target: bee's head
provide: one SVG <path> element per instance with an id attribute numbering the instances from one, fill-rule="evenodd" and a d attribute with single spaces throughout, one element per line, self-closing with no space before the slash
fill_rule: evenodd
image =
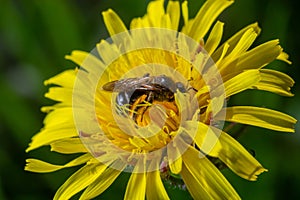
<path id="1" fill-rule="evenodd" d="M 164 75 L 159 76 L 155 77 L 154 83 L 169 89 L 172 91 L 175 91 L 176 90 L 174 82 L 172 79 Z"/>
<path id="2" fill-rule="evenodd" d="M 176 89 L 178 89 L 180 92 L 185 93 L 186 93 L 186 88 L 182 82 L 177 82 L 175 83 Z"/>

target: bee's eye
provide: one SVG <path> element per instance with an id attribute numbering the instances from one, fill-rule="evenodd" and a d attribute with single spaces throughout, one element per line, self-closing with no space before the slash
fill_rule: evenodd
<path id="1" fill-rule="evenodd" d="M 176 82 L 176 90 L 177 88 L 180 92 L 185 93 L 186 91 L 186 89 L 184 85 L 182 85 L 184 84 L 180 82 Z"/>
<path id="2" fill-rule="evenodd" d="M 163 76 L 156 77 L 155 83 L 170 89 L 174 89 L 171 87 L 174 87 L 173 84 L 174 86 L 174 82 L 168 77 L 163 75 Z"/>

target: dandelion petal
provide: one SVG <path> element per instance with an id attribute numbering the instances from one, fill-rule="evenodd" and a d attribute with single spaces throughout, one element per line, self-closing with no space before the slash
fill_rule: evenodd
<path id="1" fill-rule="evenodd" d="M 222 111 L 226 112 L 226 116 L 225 121 L 233 122 L 250 125 L 256 126 L 273 130 L 285 132 L 294 132 L 294 126 L 297 120 L 294 118 L 288 115 L 281 112 L 265 108 L 256 107 L 248 106 L 236 106 L 232 107 L 228 107 Z M 216 116 L 216 119 L 218 119 L 218 116 L 224 116 L 224 115 L 221 110 L 220 115 Z"/>

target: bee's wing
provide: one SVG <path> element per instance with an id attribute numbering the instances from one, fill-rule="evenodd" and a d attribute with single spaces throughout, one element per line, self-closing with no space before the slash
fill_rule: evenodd
<path id="1" fill-rule="evenodd" d="M 107 83 L 102 86 L 103 89 L 107 91 L 115 91 L 117 92 L 134 90 L 138 89 L 144 85 L 149 84 L 149 77 L 143 77 L 141 78 L 130 78 L 118 80 L 112 81 Z"/>
<path id="2" fill-rule="evenodd" d="M 114 81 L 112 81 L 107 83 L 102 86 L 102 89 L 108 91 L 113 91 L 117 82 L 119 81 L 116 80 Z"/>

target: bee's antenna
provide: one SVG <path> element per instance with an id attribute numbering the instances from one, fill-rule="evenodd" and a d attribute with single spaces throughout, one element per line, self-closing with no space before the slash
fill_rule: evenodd
<path id="1" fill-rule="evenodd" d="M 187 87 L 189 86 L 189 82 L 194 80 L 193 77 L 189 77 L 191 78 L 188 80 L 186 88 L 188 88 L 187 91 L 194 90 L 196 92 L 198 92 L 198 90 L 197 90 L 191 86 L 192 87 Z"/>
<path id="2" fill-rule="evenodd" d="M 146 73 L 146 75 L 145 73 L 143 77 L 149 77 L 150 75 L 150 73 Z"/>

